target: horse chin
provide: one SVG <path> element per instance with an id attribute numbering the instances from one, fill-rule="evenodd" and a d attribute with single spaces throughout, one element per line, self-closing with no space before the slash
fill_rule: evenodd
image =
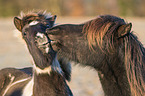
<path id="1" fill-rule="evenodd" d="M 62 47 L 60 43 L 56 41 L 51 41 L 51 44 L 54 51 L 59 52 L 57 51 L 61 50 Z"/>

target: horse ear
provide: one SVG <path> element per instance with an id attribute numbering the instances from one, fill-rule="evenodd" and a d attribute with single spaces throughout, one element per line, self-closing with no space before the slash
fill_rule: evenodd
<path id="1" fill-rule="evenodd" d="M 48 19 L 50 25 L 48 26 L 52 27 L 54 24 L 57 16 L 55 15 L 50 18 L 49 17 L 49 21 Z"/>
<path id="2" fill-rule="evenodd" d="M 18 30 L 22 32 L 22 20 L 17 17 L 14 17 L 14 24 Z"/>
<path id="3" fill-rule="evenodd" d="M 51 20 L 54 21 L 55 21 L 55 20 L 57 16 L 55 15 L 53 16 L 52 16 Z"/>
<path id="4" fill-rule="evenodd" d="M 124 36 L 129 33 L 130 33 L 132 27 L 132 23 L 127 23 L 129 24 L 121 25 L 119 28 L 118 33 L 118 37 L 120 37 Z"/>

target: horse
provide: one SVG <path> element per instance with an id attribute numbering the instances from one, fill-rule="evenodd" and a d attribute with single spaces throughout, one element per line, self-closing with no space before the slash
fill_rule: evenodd
<path id="1" fill-rule="evenodd" d="M 33 72 L 31 67 L 27 68 L 20 69 L 12 68 L 5 68 L 1 70 L 0 71 L 0 76 L 1 74 L 0 81 L 0 95 L 3 96 L 28 96 L 32 94 L 33 84 L 34 83 L 32 79 L 33 75 Z M 55 18 L 56 20 L 56 14 L 55 16 L 51 16 L 48 14 L 40 12 L 36 13 L 29 13 L 25 15 L 20 18 L 21 17 L 15 17 L 14 19 L 14 23 L 17 29 L 22 32 L 23 27 L 31 25 L 30 26 L 37 24 L 35 23 L 39 23 L 41 24 L 40 28 L 44 28 L 43 29 L 44 32 L 46 28 L 49 28 L 53 26 L 54 24 Z M 66 80 L 70 81 L 71 69 L 70 70 L 71 66 L 69 64 L 65 64 L 65 62 L 64 60 L 60 60 L 60 66 L 62 70 L 63 75 L 65 79 Z M 44 27 L 41 27 L 42 26 Z M 71 94 L 71 91 L 70 92 Z"/>
<path id="2" fill-rule="evenodd" d="M 37 24 L 38 22 L 43 24 L 45 27 L 46 29 L 47 27 L 50 28 L 55 25 L 55 20 L 57 16 L 56 15 L 52 16 L 51 16 L 50 12 L 48 15 L 45 10 L 43 13 L 43 11 L 35 12 L 32 11 L 32 12 L 25 13 L 21 12 L 21 17 L 14 17 L 14 24 L 18 31 L 19 30 L 21 33 L 22 31 L 22 30 L 26 24 L 33 25 Z M 59 62 L 61 66 L 61 67 L 65 74 L 64 74 L 68 81 L 72 80 L 71 79 L 71 66 L 69 62 L 70 61 L 65 60 L 67 59 L 59 58 Z M 44 30 L 45 32 L 45 29 Z"/>
<path id="3" fill-rule="evenodd" d="M 24 86 L 31 80 L 32 74 L 32 69 L 31 67 L 27 67 L 27 68 L 20 69 L 12 68 L 5 68 L 0 70 L 0 96 L 21 96 L 23 91 Z"/>
<path id="4" fill-rule="evenodd" d="M 35 25 L 26 25 L 22 30 L 22 36 L 26 43 L 30 53 L 32 55 L 34 62 L 34 66 L 33 68 L 34 72 L 32 77 L 33 87 L 33 93 L 30 94 L 33 94 L 35 96 L 72 96 L 72 93 L 67 84 L 65 80 L 66 80 L 65 75 L 64 77 L 63 72 L 59 63 L 56 52 L 52 49 L 51 44 L 51 42 L 47 36 L 46 38 L 44 34 L 46 27 L 40 23 L 39 23 Z M 27 90 L 27 85 L 26 88 Z"/>
<path id="5" fill-rule="evenodd" d="M 142 44 L 137 38 L 131 30 L 132 26 L 132 24 L 130 23 L 126 23 L 125 20 L 119 17 L 110 15 L 101 15 L 96 18 L 84 23 L 80 24 L 66 24 L 55 26 L 49 29 L 46 29 L 46 35 L 54 42 L 55 42 L 52 46 L 55 51 L 57 51 L 58 58 L 65 58 L 69 60 L 69 61 L 73 61 L 84 66 L 89 66 L 93 68 L 97 71 L 98 71 L 99 76 L 104 92 L 106 96 L 145 96 L 145 49 Z"/>

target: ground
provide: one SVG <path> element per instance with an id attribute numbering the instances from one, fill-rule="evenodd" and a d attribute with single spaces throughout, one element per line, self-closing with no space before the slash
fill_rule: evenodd
<path id="1" fill-rule="evenodd" d="M 16 29 L 13 23 L 13 18 L 9 18 L 5 19 L 0 19 L 0 69 L 7 67 L 11 67 L 22 68 L 28 66 L 32 66 L 32 59 L 26 47 L 25 43 L 21 40 L 20 41 L 21 37 L 19 37 L 19 39 L 14 36 L 17 34 L 14 34 Z M 73 65 L 72 70 L 72 79 L 70 83 L 69 84 L 70 87 L 73 92 L 74 96 L 103 96 L 103 93 L 100 82 L 98 78 L 97 72 L 92 69 L 88 67 L 84 68 L 77 65 Z M 130 21 L 133 25 L 132 31 L 136 34 L 141 41 L 145 46 L 145 18 L 125 18 L 125 20 L 129 23 Z M 60 24 L 71 23 L 76 24 L 85 22 L 94 18 L 95 17 L 57 17 L 57 21 L 56 22 Z"/>

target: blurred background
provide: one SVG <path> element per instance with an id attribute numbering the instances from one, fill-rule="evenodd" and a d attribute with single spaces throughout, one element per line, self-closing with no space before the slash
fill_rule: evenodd
<path id="1" fill-rule="evenodd" d="M 19 33 L 21 32 L 16 32 L 16 29 L 13 23 L 13 17 L 16 16 L 20 15 L 20 11 L 27 12 L 33 10 L 47 10 L 47 12 L 51 12 L 54 16 L 54 14 L 58 16 L 56 22 L 56 23 L 61 24 L 69 23 L 78 24 L 85 22 L 89 20 L 93 19 L 99 15 L 108 14 L 115 15 L 123 18 L 127 22 L 131 22 L 133 25 L 132 30 L 138 37 L 141 42 L 145 45 L 145 0 L 0 0 L 0 69 L 7 67 L 23 68 L 24 67 L 32 66 L 32 59 L 29 53 L 25 44 L 21 38 L 21 37 L 14 33 Z M 74 96 L 104 96 L 100 82 L 97 73 L 94 69 L 88 67 L 84 67 L 77 65 L 72 64 L 72 79 L 70 83 L 68 83 L 74 94 Z"/>
<path id="2" fill-rule="evenodd" d="M 35 9 L 39 9 L 46 10 L 49 12 L 62 16 L 94 16 L 102 14 L 111 14 L 123 16 L 137 16 L 141 17 L 145 16 L 145 0 L 0 0 L 0 16 L 3 17 L 14 16 L 19 14 L 21 10 L 26 11 Z"/>

